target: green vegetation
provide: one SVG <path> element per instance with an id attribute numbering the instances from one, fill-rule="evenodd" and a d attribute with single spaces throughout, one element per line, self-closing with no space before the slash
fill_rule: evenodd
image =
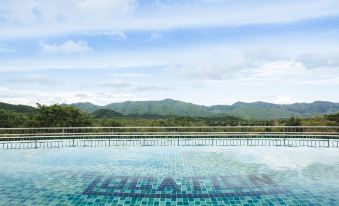
<path id="1" fill-rule="evenodd" d="M 283 106 L 269 103 L 259 102 L 255 102 L 257 103 L 237 103 L 234 105 L 234 109 L 228 112 L 229 114 L 247 119 L 254 119 L 266 120 L 283 119 L 287 119 L 291 117 L 303 117 L 299 113 L 288 110 L 284 107 Z"/>
<path id="2" fill-rule="evenodd" d="M 24 113 L 31 114 L 36 112 L 36 108 L 30 106 L 22 105 L 16 105 L 4 103 L 0 102 L 0 109 L 6 111 L 13 112 Z"/>
<path id="3" fill-rule="evenodd" d="M 302 123 L 301 119 L 296 118 L 292 117 L 286 121 L 285 120 L 285 124 L 283 125 L 290 126 L 301 126 L 302 124 Z"/>
<path id="4" fill-rule="evenodd" d="M 187 103 L 170 99 L 166 99 L 161 101 L 133 101 L 135 102 L 130 101 L 121 103 L 115 103 L 104 106 L 104 108 L 113 110 L 121 113 L 125 115 L 136 115 L 153 114 L 165 116 L 171 115 L 174 116 L 188 116 L 193 117 L 200 116 L 205 117 L 210 116 L 214 116 L 208 109 L 208 107 L 204 106 L 196 105 L 189 103 Z"/>
<path id="5" fill-rule="evenodd" d="M 33 116 L 29 114 L 27 114 L 14 112 L 1 109 L 0 110 L 0 128 L 3 127 L 9 128 L 12 127 L 29 127 L 33 126 L 31 117 Z"/>
<path id="6" fill-rule="evenodd" d="M 88 114 L 82 112 L 78 109 L 74 107 L 68 106 L 62 106 L 58 105 L 46 106 L 38 104 L 38 107 L 28 112 L 24 109 L 19 108 L 21 107 L 25 108 L 27 106 L 18 105 L 14 105 L 8 110 L 1 108 L 0 111 L 0 127 L 61 127 L 84 126 L 91 126 L 92 122 Z M 17 108 L 16 112 L 11 108 Z"/>
<path id="7" fill-rule="evenodd" d="M 258 120 L 248 117 L 252 115 L 243 115 L 246 118 L 226 115 L 222 116 L 204 116 L 200 117 L 194 116 L 164 115 L 148 113 L 140 114 L 130 114 L 126 115 L 106 108 L 104 109 L 99 108 L 92 112 L 85 112 L 74 106 L 64 105 L 54 105 L 48 106 L 37 104 L 37 108 L 21 105 L 15 105 L 0 103 L 0 127 L 65 127 L 88 126 L 101 126 L 105 127 L 128 126 L 220 126 L 255 125 L 284 125 L 288 126 L 317 125 L 325 125 L 332 126 L 339 125 L 339 113 L 320 115 L 310 118 L 304 118 L 299 116 L 287 118 L 281 119 L 271 120 Z M 269 111 L 273 115 L 278 114 L 271 111 L 273 106 L 266 103 L 256 103 L 256 106 L 262 108 L 259 110 L 265 112 Z M 218 106 L 213 106 L 213 110 L 229 110 L 222 105 Z M 236 104 L 243 104 L 237 108 L 249 106 L 241 103 Z M 254 112 L 247 108 L 246 110 L 250 114 Z M 262 109 L 266 106 L 266 110 Z M 274 107 L 281 107 L 276 105 Z"/>
<path id="8" fill-rule="evenodd" d="M 120 117 L 124 116 L 120 113 L 116 112 L 112 110 L 106 109 L 99 109 L 91 113 L 94 118 L 99 119 L 108 119 L 113 118 Z"/>
<path id="9" fill-rule="evenodd" d="M 169 117 L 155 118 L 135 117 L 128 116 L 124 117 L 110 119 L 99 119 L 101 120 L 95 119 L 94 122 L 94 126 L 227 126 L 248 125 L 271 125 L 271 122 L 263 121 L 250 121 L 239 118 L 229 116 L 225 117 Z"/>
<path id="10" fill-rule="evenodd" d="M 47 106 L 38 104 L 38 106 L 37 115 L 33 115 L 34 122 L 36 126 L 43 127 L 66 127 L 87 126 L 91 126 L 91 121 L 87 114 L 86 114 L 82 112 L 78 109 L 74 107 L 70 106 L 63 106 L 57 105 Z"/>
<path id="11" fill-rule="evenodd" d="M 115 111 L 124 115 L 130 115 L 134 116 L 138 115 L 171 116 L 200 117 L 216 117 L 233 116 L 245 119 L 258 120 L 263 120 L 267 121 L 281 119 L 287 119 L 292 117 L 307 118 L 325 114 L 329 114 L 339 112 L 339 104 L 330 102 L 318 101 L 311 103 L 299 103 L 284 105 L 261 102 L 248 103 L 238 102 L 232 105 L 225 105 L 205 106 L 188 103 L 170 99 L 166 99 L 161 101 L 130 101 L 119 103 L 115 103 L 104 106 L 100 106 L 89 103 L 80 103 L 72 104 L 70 105 L 78 108 L 84 112 L 91 113 L 99 109 L 107 109 Z"/>
<path id="12" fill-rule="evenodd" d="M 339 124 L 339 113 L 335 113 L 337 114 L 326 115 L 326 119 L 330 121 L 335 122 L 338 124 Z"/>

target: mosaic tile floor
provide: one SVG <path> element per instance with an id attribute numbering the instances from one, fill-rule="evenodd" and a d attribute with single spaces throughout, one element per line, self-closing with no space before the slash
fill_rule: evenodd
<path id="1" fill-rule="evenodd" d="M 334 148 L 246 147 L 231 147 L 204 146 L 200 147 L 107 147 L 85 148 L 36 149 L 24 150 L 0 150 L 0 205 L 172 205 L 322 205 L 339 205 L 339 150 Z"/>

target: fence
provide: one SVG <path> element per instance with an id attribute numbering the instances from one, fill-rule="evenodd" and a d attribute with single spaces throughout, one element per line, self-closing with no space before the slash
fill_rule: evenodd
<path id="1" fill-rule="evenodd" d="M 274 126 L 227 126 L 225 127 L 94 127 L 50 128 L 0 128 L 0 149 L 15 149 L 38 148 L 71 147 L 116 146 L 300 146 L 323 147 L 339 147 L 339 127 L 321 126 L 304 126 L 296 127 Z"/>

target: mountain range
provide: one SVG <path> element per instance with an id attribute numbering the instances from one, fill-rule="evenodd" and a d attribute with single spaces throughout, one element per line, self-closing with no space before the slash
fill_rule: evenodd
<path id="1" fill-rule="evenodd" d="M 169 99 L 165 99 L 160 101 L 129 101 L 118 103 L 113 103 L 103 106 L 96 105 L 88 102 L 75 103 L 70 105 L 76 107 L 85 112 L 92 113 L 101 109 L 108 109 L 124 115 L 150 115 L 173 116 L 204 117 L 227 116 L 232 116 L 255 120 L 263 120 L 284 119 L 292 117 L 311 117 L 323 114 L 327 114 L 339 112 L 339 103 L 335 103 L 326 101 L 317 101 L 310 103 L 278 104 L 263 102 L 252 102 L 254 103 L 237 102 L 231 105 L 223 105 L 205 106 Z"/>
<path id="2" fill-rule="evenodd" d="M 324 114 L 339 113 L 339 103 L 335 103 L 326 101 L 317 101 L 310 103 L 278 104 L 263 102 L 254 102 L 252 103 L 238 102 L 231 105 L 223 105 L 205 106 L 169 99 L 158 101 L 129 101 L 118 103 L 113 103 L 103 106 L 96 105 L 88 102 L 83 102 L 71 104 L 67 104 L 77 108 L 84 112 L 91 113 L 94 117 L 101 118 L 106 118 L 126 116 L 143 117 L 179 116 L 194 117 L 215 117 L 232 116 L 252 120 L 265 120 L 286 119 L 292 117 L 306 118 Z M 4 110 L 12 112 L 23 113 L 27 114 L 36 112 L 36 108 L 34 107 L 23 105 L 16 105 L 0 102 L 0 110 Z"/>

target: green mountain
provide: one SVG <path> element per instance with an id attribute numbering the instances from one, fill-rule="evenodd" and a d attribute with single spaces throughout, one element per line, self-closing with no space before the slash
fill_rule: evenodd
<path id="1" fill-rule="evenodd" d="M 231 106 L 232 108 L 231 110 L 226 113 L 233 116 L 235 116 L 240 117 L 246 119 L 257 119 L 261 120 L 282 119 L 286 119 L 292 117 L 302 117 L 302 115 L 301 115 L 297 112 L 290 111 L 283 106 L 278 104 L 267 103 L 263 102 L 245 103 L 241 102 L 237 102 Z"/>
<path id="2" fill-rule="evenodd" d="M 238 102 L 231 105 L 220 105 L 208 106 L 198 105 L 170 99 L 167 99 L 159 101 L 130 101 L 119 103 L 114 103 L 103 106 L 96 105 L 88 102 L 71 104 L 69 105 L 76 107 L 85 112 L 90 113 L 97 118 L 105 118 L 118 117 L 123 115 L 133 117 L 150 117 L 173 116 L 198 117 L 214 117 L 231 116 L 240 117 L 245 119 L 260 120 L 286 119 L 292 117 L 313 117 L 322 114 L 330 114 L 339 112 L 339 103 L 328 102 L 324 101 L 316 101 L 312 103 L 277 104 L 262 102 L 244 103 L 246 102 Z M 14 105 L 0 102 L 0 110 L 5 111 L 30 114 L 35 112 L 36 108 L 30 106 L 20 105 Z"/>
<path id="3" fill-rule="evenodd" d="M 122 117 L 123 115 L 121 113 L 113 111 L 114 110 L 106 109 L 99 109 L 91 113 L 91 115 L 98 119 L 103 119 L 107 118 L 106 119 L 118 117 Z"/>
<path id="4" fill-rule="evenodd" d="M 30 106 L 22 105 L 16 105 L 0 102 L 0 110 L 9 111 L 11 112 L 22 113 L 30 114 L 36 112 L 36 108 Z"/>
<path id="5" fill-rule="evenodd" d="M 238 102 L 232 105 L 219 105 L 209 106 L 198 105 L 170 99 L 166 99 L 159 101 L 130 101 L 119 103 L 114 103 L 103 106 L 99 106 L 89 103 L 77 103 L 72 105 L 86 112 L 92 112 L 101 109 L 108 109 L 126 115 L 132 116 L 145 115 L 178 116 L 197 117 L 232 116 L 256 120 L 262 120 L 285 119 L 292 117 L 311 117 L 322 114 L 327 114 L 339 112 L 339 103 L 335 103 L 322 101 L 318 101 L 311 103 L 280 104 L 275 104 L 263 102 L 254 102 L 252 103 Z"/>
<path id="6" fill-rule="evenodd" d="M 95 105 L 89 102 L 79 102 L 81 103 L 76 103 L 70 104 L 70 105 L 75 107 L 79 109 L 84 112 L 89 113 L 91 113 L 102 108 L 101 106 Z M 66 104 L 61 104 L 64 105 L 68 105 Z"/>
<path id="7" fill-rule="evenodd" d="M 300 113 L 302 116 L 307 117 L 311 117 L 318 114 L 325 114 L 334 113 L 338 112 L 339 104 L 337 103 L 330 102 L 326 101 L 316 101 L 312 103 L 296 103 L 288 105 L 285 105 L 283 106 L 294 112 Z"/>
<path id="8" fill-rule="evenodd" d="M 179 116 L 212 116 L 212 114 L 209 110 L 208 107 L 204 106 L 196 105 L 191 103 L 187 103 L 170 99 L 166 99 L 161 101 L 130 101 L 119 103 L 114 103 L 104 106 L 104 108 L 109 109 L 116 111 L 125 115 L 129 115 L 156 114 L 164 116 L 172 115 Z"/>

